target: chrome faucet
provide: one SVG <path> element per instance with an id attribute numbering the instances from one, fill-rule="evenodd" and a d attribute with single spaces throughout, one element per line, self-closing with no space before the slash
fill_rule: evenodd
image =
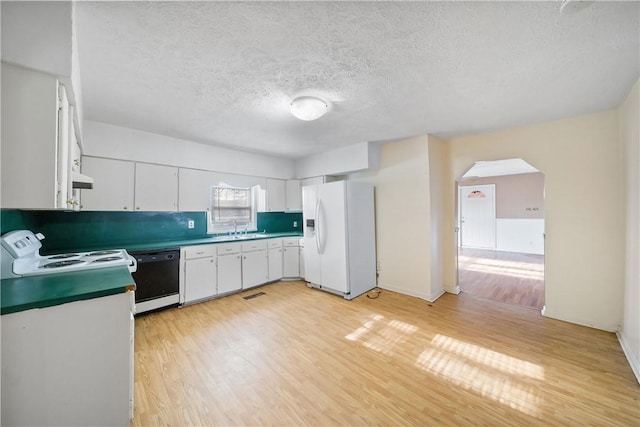
<path id="1" fill-rule="evenodd" d="M 237 235 L 238 234 L 237 227 L 237 220 L 234 219 L 233 221 L 234 229 L 234 235 Z"/>

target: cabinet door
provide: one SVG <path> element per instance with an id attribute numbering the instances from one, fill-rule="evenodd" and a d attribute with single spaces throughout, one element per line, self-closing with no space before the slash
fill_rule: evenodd
<path id="1" fill-rule="evenodd" d="M 283 276 L 283 248 L 273 248 L 268 250 L 268 280 L 273 281 L 280 280 Z"/>
<path id="2" fill-rule="evenodd" d="M 266 179 L 266 210 L 270 212 L 280 212 L 285 210 L 286 206 L 285 197 L 286 199 L 286 194 L 285 181 L 277 179 Z"/>
<path id="3" fill-rule="evenodd" d="M 193 259 L 185 261 L 185 302 L 189 302 L 211 297 L 216 295 L 217 291 L 216 282 L 217 282 L 216 259 L 213 257 L 207 257 L 203 258 Z"/>
<path id="4" fill-rule="evenodd" d="M 83 210 L 98 210 L 102 211 L 133 210 L 134 198 L 134 185 L 135 163 L 126 161 L 115 160 L 83 156 L 82 161 L 82 173 L 91 177 L 94 179 L 93 189 L 80 190 Z"/>
<path id="5" fill-rule="evenodd" d="M 136 163 L 135 180 L 135 202 L 136 210 L 145 211 L 177 211 L 178 187 L 178 168 L 174 167 L 142 163 Z"/>
<path id="6" fill-rule="evenodd" d="M 301 184 L 300 180 L 286 180 L 286 211 L 302 211 L 301 190 Z"/>
<path id="7" fill-rule="evenodd" d="M 283 277 L 300 277 L 300 264 L 299 247 L 283 247 Z"/>
<path id="8" fill-rule="evenodd" d="M 2 208 L 38 208 L 50 209 L 55 208 L 56 189 L 57 89 L 57 80 L 52 76 L 1 62 L 0 66 L 1 88 L 1 147 L 0 166 L 1 203 Z"/>
<path id="9" fill-rule="evenodd" d="M 217 259 L 218 289 L 218 293 L 219 295 L 239 290 L 242 288 L 242 266 L 241 254 L 237 253 L 238 254 L 223 255 L 219 255 Z"/>
<path id="10" fill-rule="evenodd" d="M 210 211 L 210 198 L 211 186 L 216 185 L 216 178 L 219 174 L 207 171 L 180 168 L 179 173 L 179 211 Z"/>
<path id="11" fill-rule="evenodd" d="M 245 289 L 251 288 L 266 283 L 268 280 L 268 269 L 267 250 L 261 250 L 259 251 L 247 252 L 242 254 L 242 288 Z"/>

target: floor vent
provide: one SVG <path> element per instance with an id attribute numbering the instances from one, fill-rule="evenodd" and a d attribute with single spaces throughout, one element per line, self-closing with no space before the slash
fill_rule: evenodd
<path id="1" fill-rule="evenodd" d="M 263 292 L 259 292 L 257 293 L 243 297 L 246 300 L 252 299 L 266 294 Z"/>

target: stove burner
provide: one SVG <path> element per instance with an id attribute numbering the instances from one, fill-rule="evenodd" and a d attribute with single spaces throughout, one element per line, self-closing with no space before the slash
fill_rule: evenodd
<path id="1" fill-rule="evenodd" d="M 40 267 L 41 268 L 57 268 L 83 263 L 83 261 L 79 260 L 63 260 L 65 261 L 60 261 L 47 264 Z"/>
<path id="2" fill-rule="evenodd" d="M 120 252 L 116 250 L 106 250 L 104 251 L 100 251 L 88 253 L 86 256 L 98 256 L 116 254 Z"/>
<path id="3" fill-rule="evenodd" d="M 92 261 L 92 263 L 106 262 L 119 260 L 122 259 L 124 259 L 119 256 L 111 256 L 113 257 L 108 257 L 96 259 L 97 260 Z"/>
<path id="4" fill-rule="evenodd" d="M 69 254 L 62 254 L 48 257 L 47 259 L 51 260 L 58 259 L 63 259 L 67 258 L 76 257 L 80 255 L 75 253 L 71 253 Z"/>

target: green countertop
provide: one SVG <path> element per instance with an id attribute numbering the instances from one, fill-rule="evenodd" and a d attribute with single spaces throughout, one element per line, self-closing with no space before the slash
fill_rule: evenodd
<path id="1" fill-rule="evenodd" d="M 49 307 L 66 303 L 117 294 L 135 288 L 134 280 L 126 266 L 121 266 L 80 271 L 31 276 L 9 279 L 4 279 L 0 281 L 1 290 L 0 295 L 0 315 L 14 313 L 31 309 Z"/>
<path id="2" fill-rule="evenodd" d="M 124 241 L 118 243 L 102 245 L 98 247 L 86 247 L 76 248 L 75 251 L 79 252 L 114 249 L 125 249 L 129 252 L 148 250 L 155 250 L 205 244 L 210 244 L 247 241 L 271 238 L 290 237 L 302 237 L 301 232 L 281 232 L 279 233 L 249 233 L 260 235 L 252 238 L 235 239 L 230 236 L 216 236 L 194 239 L 171 240 L 148 242 L 128 242 Z"/>
<path id="3" fill-rule="evenodd" d="M 3 279 L 1 283 L 0 314 L 8 314 L 36 308 L 48 307 L 75 301 L 83 300 L 125 292 L 130 287 L 136 285 L 127 267 L 122 266 L 64 273 L 58 273 L 23 277 L 11 279 Z M 265 233 L 251 238 L 235 239 L 230 236 L 215 236 L 197 239 L 172 240 L 151 242 L 122 242 L 115 244 L 107 244 L 96 247 L 76 248 L 76 252 L 113 249 L 125 249 L 130 252 L 148 250 L 155 250 L 195 245 L 246 241 L 270 238 L 289 237 L 303 237 L 297 232 L 284 232 L 280 233 Z"/>

